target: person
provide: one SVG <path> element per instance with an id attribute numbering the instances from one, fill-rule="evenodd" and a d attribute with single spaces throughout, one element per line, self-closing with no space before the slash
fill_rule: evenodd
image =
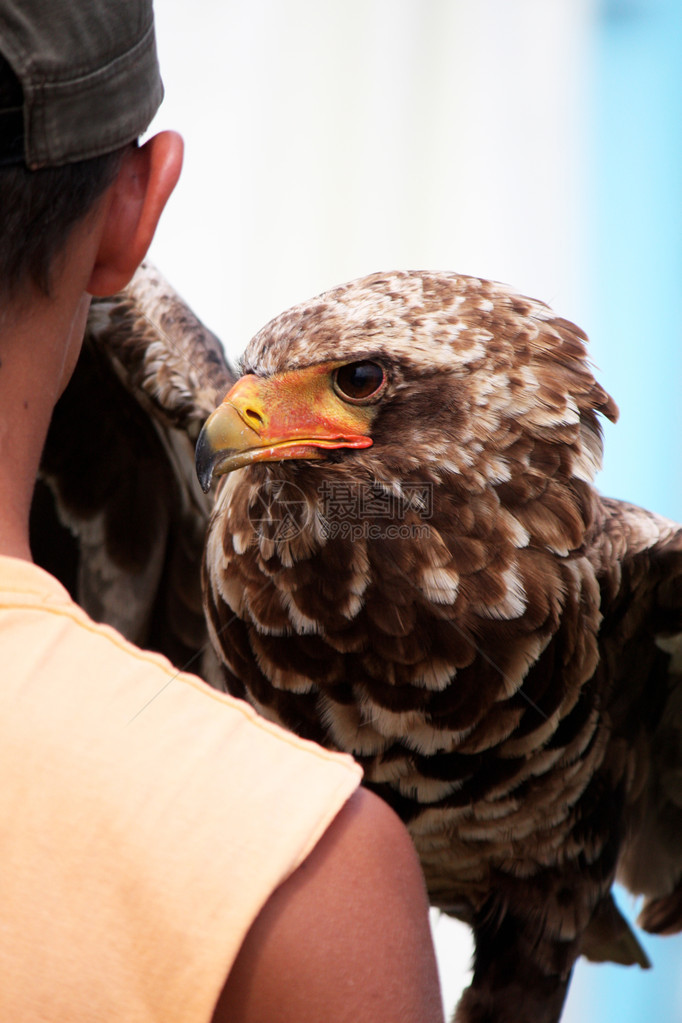
<path id="1" fill-rule="evenodd" d="M 162 98 L 149 0 L 0 0 L 0 622 L 0 773 L 0 1018 L 20 1023 L 124 1020 L 128 1023 L 216 1021 L 284 1023 L 442 1020 L 442 1012 L 423 881 L 407 832 L 389 808 L 358 786 L 360 771 L 349 759 L 299 740 L 260 718 L 253 711 L 87 618 L 56 580 L 32 563 L 28 527 L 32 493 L 51 412 L 77 361 L 91 296 L 112 294 L 126 285 L 150 244 L 159 217 L 181 171 L 182 141 L 169 131 L 137 144 Z"/>

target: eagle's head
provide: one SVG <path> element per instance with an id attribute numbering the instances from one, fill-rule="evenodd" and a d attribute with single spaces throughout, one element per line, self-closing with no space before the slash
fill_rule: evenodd
<path id="1" fill-rule="evenodd" d="M 295 730 L 363 756 L 379 756 L 408 731 L 414 750 L 457 749 L 467 734 L 471 749 L 489 748 L 510 735 L 527 712 L 532 742 L 544 742 L 595 668 L 600 596 L 585 553 L 588 536 L 599 530 L 599 499 L 591 485 L 602 451 L 599 413 L 615 419 L 616 407 L 588 368 L 584 334 L 541 303 L 520 297 L 501 285 L 452 274 L 392 272 L 349 283 L 280 315 L 254 337 L 243 356 L 243 375 L 206 422 L 197 445 L 197 470 L 204 488 L 222 474 L 203 558 L 208 629 L 225 662 L 227 687 Z M 400 757 L 367 769 L 375 782 L 404 773 L 404 790 L 421 784 Z M 563 628 L 564 687 L 551 685 L 556 673 L 550 640 Z"/>
<path id="2" fill-rule="evenodd" d="M 252 483 L 266 489 L 291 480 L 310 498 L 312 489 L 345 483 L 398 497 L 421 483 L 440 489 L 458 503 L 493 488 L 504 506 L 526 505 L 553 484 L 569 488 L 576 480 L 590 482 L 601 462 L 602 444 L 597 412 L 615 420 L 616 407 L 588 369 L 584 336 L 576 326 L 558 317 L 543 303 L 518 296 L 502 285 L 461 275 L 420 272 L 395 272 L 373 275 L 332 290 L 275 318 L 252 339 L 241 362 L 244 374 L 208 420 L 197 444 L 197 471 L 205 491 L 215 476 L 248 466 Z"/>

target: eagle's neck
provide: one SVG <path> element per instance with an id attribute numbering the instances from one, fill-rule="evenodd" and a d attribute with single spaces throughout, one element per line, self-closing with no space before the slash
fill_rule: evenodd
<path id="1" fill-rule="evenodd" d="M 529 778 L 548 777 L 570 746 L 570 761 L 591 745 L 596 724 L 579 698 L 596 671 L 600 596 L 594 570 L 577 547 L 561 558 L 549 545 L 556 525 L 544 520 L 535 529 L 533 502 L 509 507 L 492 488 L 465 494 L 449 488 L 410 488 L 384 480 L 352 483 L 335 471 L 305 473 L 234 473 L 220 495 L 208 542 L 209 621 L 228 668 L 228 686 L 238 695 L 248 695 L 261 711 L 308 737 L 355 754 L 375 786 L 389 786 L 395 807 L 409 820 L 423 803 L 451 801 L 455 815 L 470 804 L 470 786 L 479 783 L 492 798 Z M 561 686 L 556 683 L 556 656 L 562 656 Z"/>

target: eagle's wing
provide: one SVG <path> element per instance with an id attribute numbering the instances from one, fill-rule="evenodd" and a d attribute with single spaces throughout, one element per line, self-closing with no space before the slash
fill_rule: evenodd
<path id="1" fill-rule="evenodd" d="M 611 758 L 627 755 L 633 777 L 629 828 L 619 857 L 618 877 L 632 893 L 646 896 L 638 923 L 655 934 L 682 931 L 682 528 L 678 524 L 621 501 L 604 500 L 606 516 L 596 549 L 604 560 L 598 570 L 603 589 L 602 660 L 613 681 L 609 709 L 612 731 Z"/>
<path id="2" fill-rule="evenodd" d="M 234 380 L 218 339 L 206 329 L 153 267 L 144 263 L 123 293 L 93 302 L 81 356 L 71 382 L 56 407 L 46 443 L 32 514 L 32 543 L 35 560 L 56 575 L 94 619 L 110 623 L 135 643 L 163 652 L 180 666 L 203 670 L 197 655 L 205 650 L 206 638 L 200 591 L 201 550 L 212 502 L 201 492 L 194 470 L 194 445 L 204 419 Z"/>

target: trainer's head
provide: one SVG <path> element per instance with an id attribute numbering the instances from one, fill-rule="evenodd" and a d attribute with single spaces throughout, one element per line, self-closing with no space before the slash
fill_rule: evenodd
<path id="1" fill-rule="evenodd" d="M 162 99 L 163 89 L 157 60 L 152 0 L 0 0 L 0 290 L 6 297 L 30 284 L 48 294 L 54 260 L 72 231 L 129 164 L 127 176 L 129 199 L 137 188 L 137 219 L 142 218 L 142 232 L 129 253 L 136 265 L 145 253 L 162 207 L 178 176 L 181 159 L 181 141 L 161 134 L 139 150 L 135 141 L 146 130 Z M 143 200 L 150 173 L 167 163 L 170 152 L 174 173 L 162 175 L 164 196 L 158 190 L 152 206 L 143 211 Z M 125 283 L 125 273 L 104 273 L 93 284 L 94 293 L 116 290 Z M 131 215 L 126 215 L 119 227 L 131 228 Z M 112 203 L 118 215 L 125 213 L 120 201 Z"/>

